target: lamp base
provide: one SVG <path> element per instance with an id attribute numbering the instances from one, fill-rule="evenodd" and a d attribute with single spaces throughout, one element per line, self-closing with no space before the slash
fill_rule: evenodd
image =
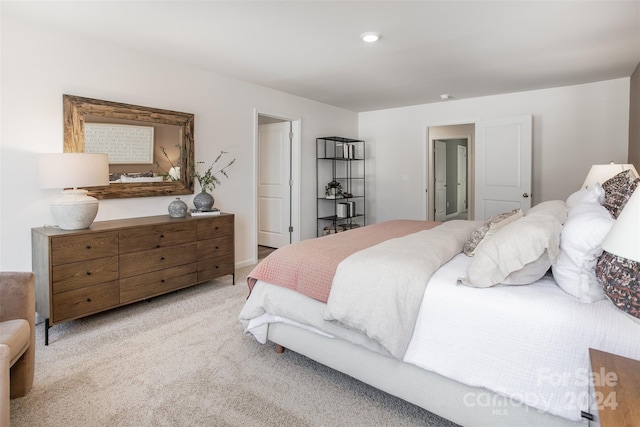
<path id="1" fill-rule="evenodd" d="M 74 189 L 72 190 L 66 190 L 62 192 L 62 196 L 56 199 L 50 204 L 51 212 L 58 226 L 63 230 L 72 230 L 85 229 L 89 227 L 97 215 L 99 205 L 97 199 L 87 195 L 87 190 Z"/>

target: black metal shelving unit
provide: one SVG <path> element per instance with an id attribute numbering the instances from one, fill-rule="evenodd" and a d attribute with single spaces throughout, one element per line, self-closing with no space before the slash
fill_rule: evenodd
<path id="1" fill-rule="evenodd" d="M 317 237 L 349 230 L 358 227 L 366 225 L 365 180 L 365 141 L 335 136 L 316 138 L 317 150 L 316 180 L 317 192 Z M 327 194 L 327 188 L 331 182 L 339 183 L 341 190 L 334 194 Z"/>

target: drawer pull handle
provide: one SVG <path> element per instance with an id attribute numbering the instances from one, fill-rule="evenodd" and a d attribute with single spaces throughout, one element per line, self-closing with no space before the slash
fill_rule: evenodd
<path id="1" fill-rule="evenodd" d="M 86 300 L 87 302 L 91 302 L 91 298 L 87 298 Z"/>
<path id="2" fill-rule="evenodd" d="M 91 248 L 90 244 L 89 246 L 88 244 L 86 247 L 87 250 L 90 250 Z"/>
<path id="3" fill-rule="evenodd" d="M 161 283 L 165 283 L 165 280 L 163 279 L 161 279 Z"/>
<path id="4" fill-rule="evenodd" d="M 218 250 L 220 248 L 217 246 L 216 245 L 215 250 Z"/>
<path id="5" fill-rule="evenodd" d="M 214 267 L 217 269 L 219 269 L 219 266 L 217 265 Z"/>
<path id="6" fill-rule="evenodd" d="M 163 234 L 161 234 L 160 237 L 163 238 L 166 236 Z"/>
<path id="7" fill-rule="evenodd" d="M 92 273 L 89 271 L 87 271 L 86 274 L 88 276 L 90 276 Z"/>
<path id="8" fill-rule="evenodd" d="M 165 260 L 165 257 L 161 257 L 160 260 L 163 261 Z"/>
<path id="9" fill-rule="evenodd" d="M 157 244 L 157 248 L 160 248 L 162 246 L 158 245 Z"/>

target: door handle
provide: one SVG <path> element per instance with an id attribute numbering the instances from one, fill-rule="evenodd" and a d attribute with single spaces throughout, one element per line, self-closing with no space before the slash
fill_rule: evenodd
<path id="1" fill-rule="evenodd" d="M 523 193 L 522 197 L 524 198 L 528 198 L 529 196 L 529 194 L 527 193 Z"/>

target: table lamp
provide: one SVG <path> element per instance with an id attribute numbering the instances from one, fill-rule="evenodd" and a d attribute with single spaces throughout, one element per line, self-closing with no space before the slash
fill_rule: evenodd
<path id="1" fill-rule="evenodd" d="M 587 188 L 596 183 L 602 184 L 609 179 L 621 172 L 630 169 L 632 170 L 636 177 L 638 177 L 638 173 L 633 164 L 617 164 L 612 162 L 608 164 L 603 164 L 593 165 L 590 170 L 581 188 Z"/>
<path id="2" fill-rule="evenodd" d="M 640 322 L 640 304 L 639 300 L 640 292 L 640 191 L 635 191 L 629 199 L 620 213 L 614 224 L 602 243 L 603 255 L 598 259 L 597 270 L 598 278 L 605 292 L 609 298 L 616 306 L 630 315 L 635 320 Z"/>
<path id="3" fill-rule="evenodd" d="M 39 182 L 41 188 L 61 188 L 65 189 L 60 197 L 52 201 L 50 205 L 52 215 L 58 227 L 64 230 L 75 230 L 88 228 L 96 217 L 98 210 L 98 199 L 87 195 L 88 191 L 77 187 L 88 187 L 109 185 L 109 167 L 107 154 L 81 153 L 52 153 L 39 155 Z"/>
<path id="4" fill-rule="evenodd" d="M 602 249 L 610 253 L 633 261 L 640 262 L 640 191 L 635 191 L 627 202 L 607 235 L 602 243 Z"/>

